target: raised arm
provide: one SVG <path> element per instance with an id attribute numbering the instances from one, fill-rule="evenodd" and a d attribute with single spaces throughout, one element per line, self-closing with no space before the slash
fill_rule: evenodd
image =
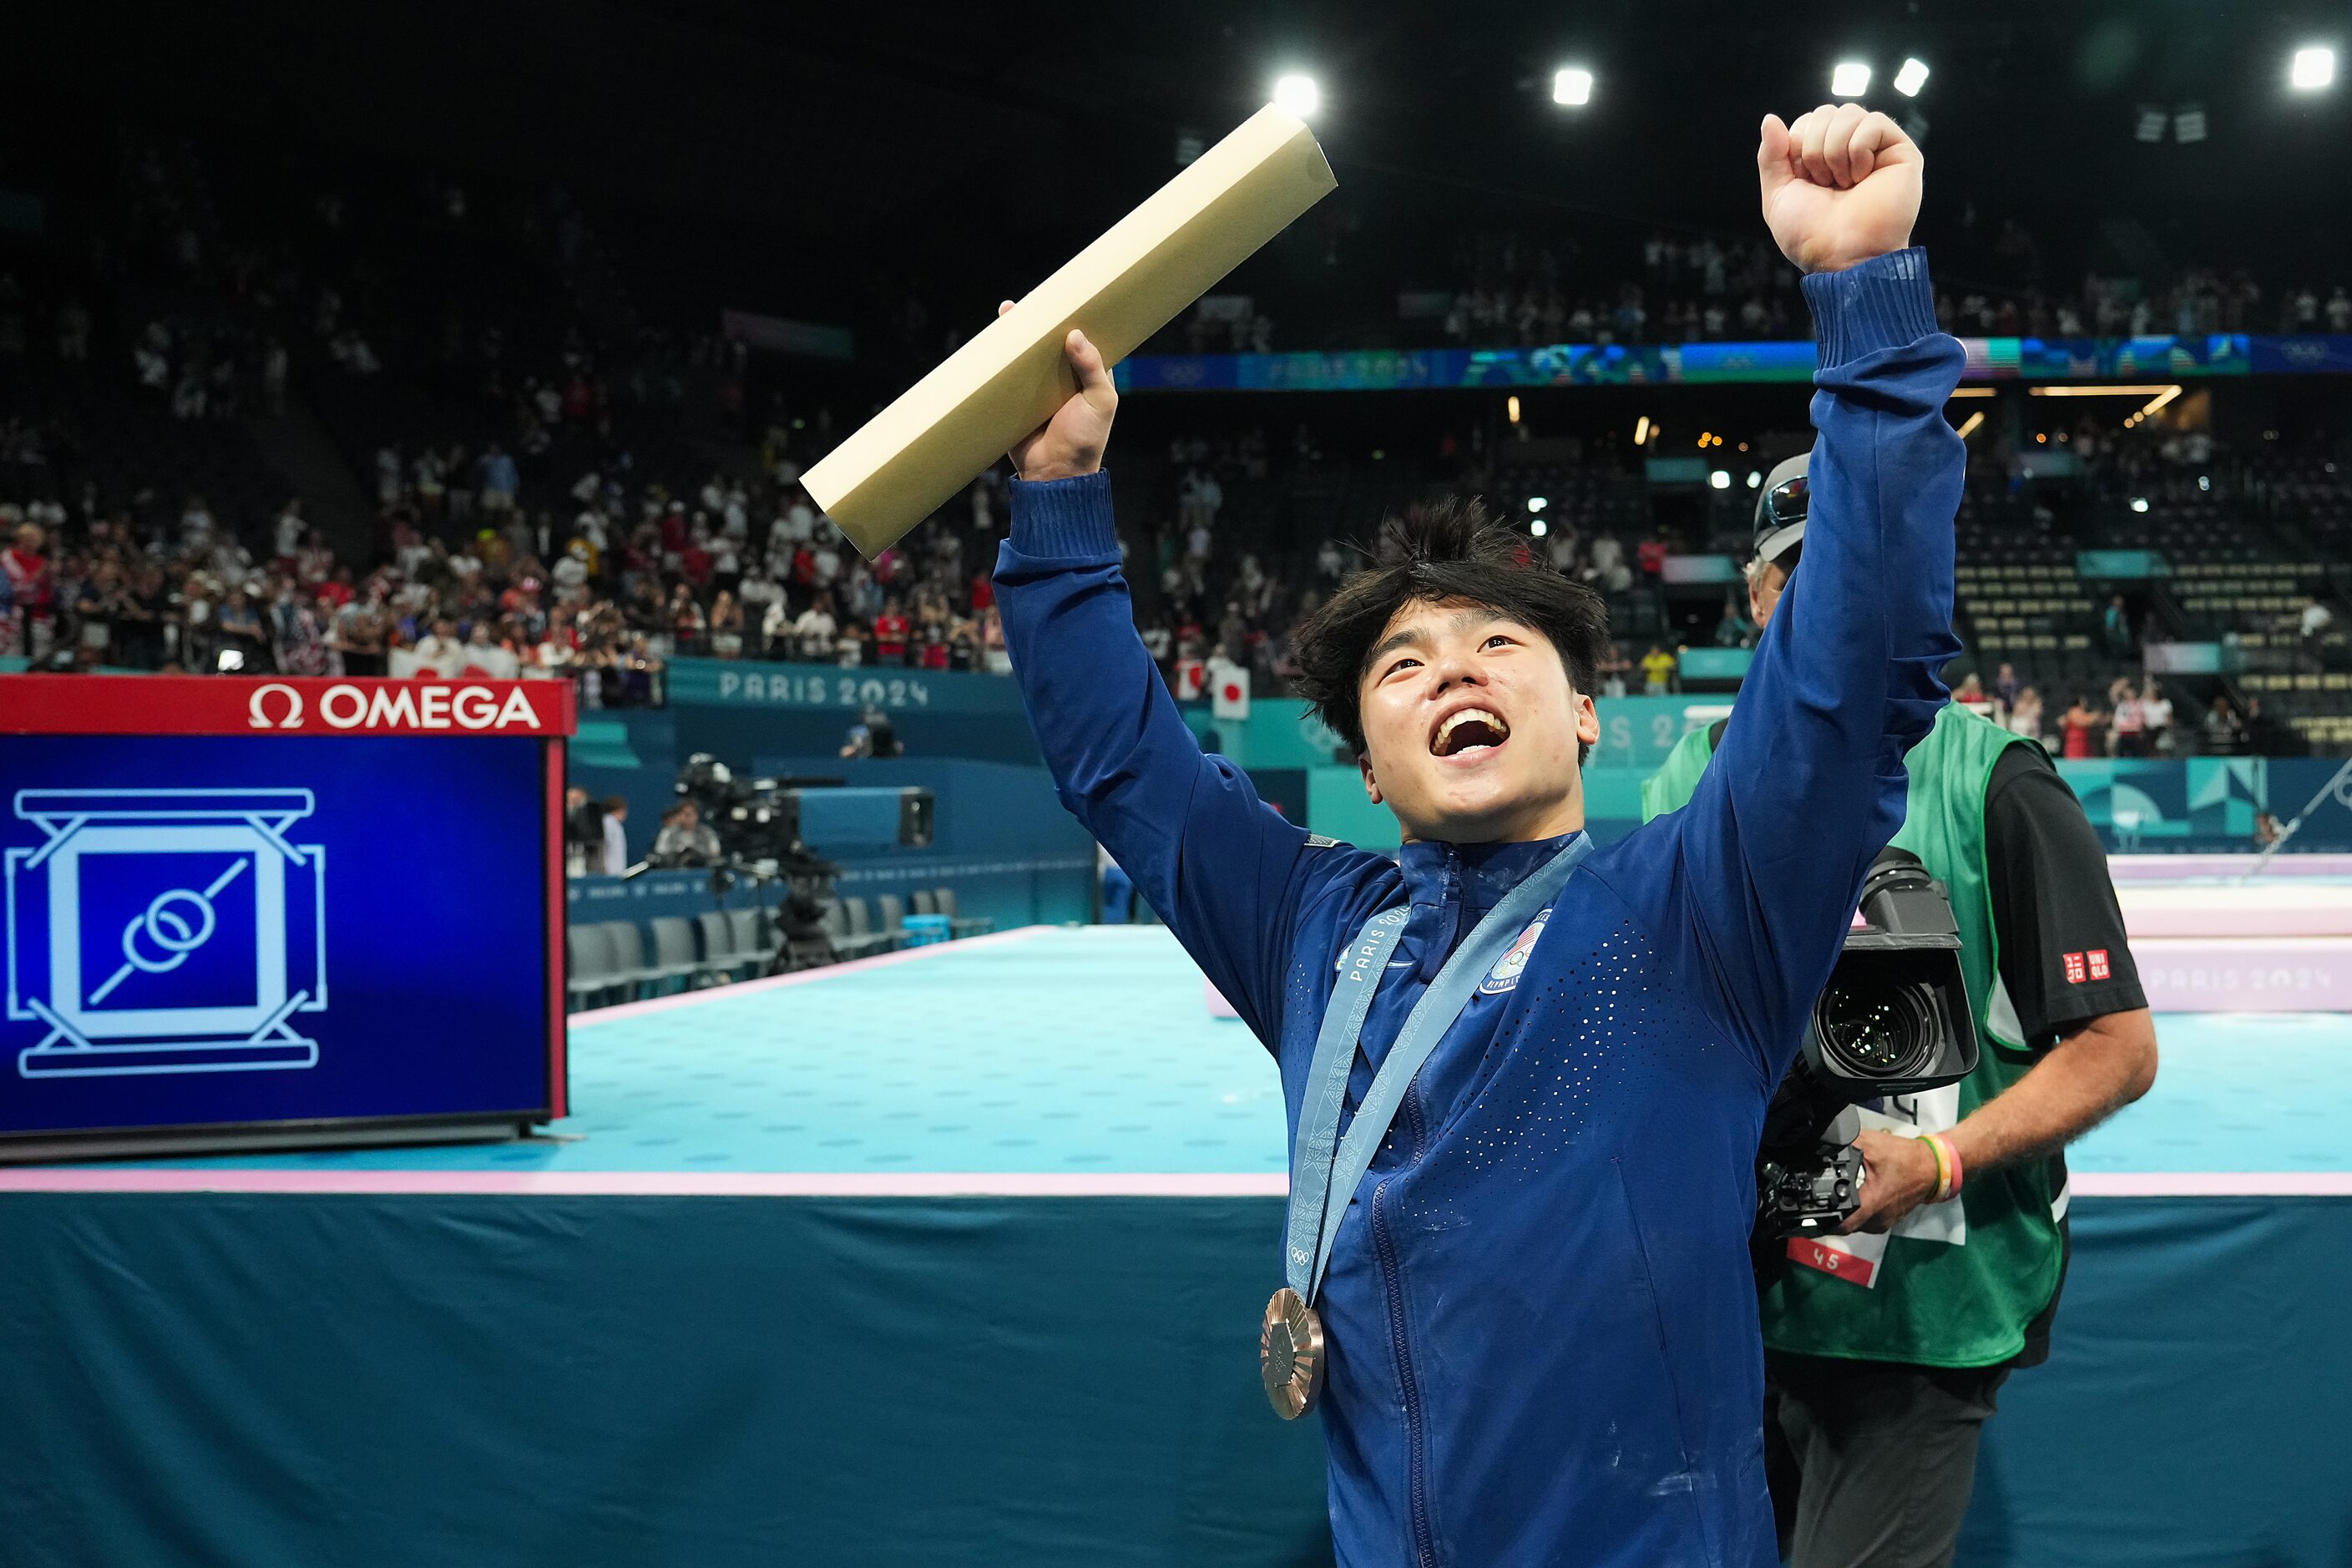
<path id="1" fill-rule="evenodd" d="M 1099 353 L 1075 330 L 1066 347 L 1080 389 L 1050 423 L 1016 450 L 1010 539 L 1001 547 L 995 581 L 1007 647 L 1032 726 L 1065 804 L 1117 859 L 1212 980 L 1270 1048 L 1276 1043 L 1291 924 L 1303 889 L 1373 859 L 1345 849 L 1308 850 L 1308 835 L 1260 801 L 1245 774 L 1221 757 L 1203 755 L 1136 632 L 1112 515 L 1108 478 L 1099 466 L 1117 398 Z"/>
<path id="2" fill-rule="evenodd" d="M 1920 153 L 1890 121 L 1851 105 L 1815 110 L 1787 130 L 1775 116 L 1764 121 L 1759 156 L 1765 214 L 1784 253 L 1802 268 L 1820 346 L 1804 561 L 1764 634 L 1719 748 L 1686 808 L 1661 820 L 1675 866 L 1660 923 L 1694 942 L 1724 1009 L 1776 1079 L 1801 1041 L 1805 1013 L 1833 967 L 1867 867 L 1902 823 L 1906 785 L 1904 754 L 1927 733 L 1948 694 L 1938 671 L 1961 647 L 1951 632 L 1956 517 L 1965 450 L 1942 413 L 1964 363 L 1960 344 L 1937 329 L 1924 252 L 1906 247 L 1920 198 Z"/>

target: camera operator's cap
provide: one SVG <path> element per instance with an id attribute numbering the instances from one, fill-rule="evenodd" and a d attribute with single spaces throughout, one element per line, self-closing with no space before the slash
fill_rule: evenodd
<path id="1" fill-rule="evenodd" d="M 1769 472 L 1755 513 L 1754 555 L 1768 562 L 1778 561 L 1801 544 L 1809 505 L 1809 452 L 1781 461 Z"/>

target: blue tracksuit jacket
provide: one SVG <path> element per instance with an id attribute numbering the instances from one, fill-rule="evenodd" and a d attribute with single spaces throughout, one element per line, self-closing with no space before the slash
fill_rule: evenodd
<path id="1" fill-rule="evenodd" d="M 1915 248 L 1803 282 L 1822 342 L 1806 563 L 1763 636 L 1731 728 L 1691 804 L 1592 855 L 1558 899 L 1523 969 L 1490 978 L 1423 1068 L 1342 1223 L 1320 1303 L 1331 1346 L 1323 1410 L 1336 1555 L 1342 1565 L 1767 1565 L 1777 1561 L 1761 1457 L 1761 1345 L 1747 1249 L 1760 1114 L 1837 955 L 1867 867 L 1901 823 L 1906 757 L 1948 696 L 1937 672 L 1960 649 L 1949 628 L 1963 448 L 1941 412 L 1963 363 L 1959 344 L 1937 331 L 1924 255 Z M 1294 1129 L 1318 1025 L 1343 948 L 1370 915 L 1410 900 L 1409 925 L 1366 1025 L 1350 1104 L 1446 955 L 1507 889 L 1560 844 L 1407 845 L 1401 862 L 1313 837 L 1259 802 L 1242 772 L 1198 749 L 1134 632 L 1104 474 L 1016 487 L 996 579 L 1013 665 L 1063 801 L 1108 848 L 1277 1059 Z M 1268 1290 L 1281 1280 L 1279 1237 L 1268 1237 Z"/>

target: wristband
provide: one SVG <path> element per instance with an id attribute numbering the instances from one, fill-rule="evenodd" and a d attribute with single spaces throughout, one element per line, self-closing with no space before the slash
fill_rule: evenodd
<path id="1" fill-rule="evenodd" d="M 1963 1174 L 1961 1162 L 1956 1148 L 1947 1137 L 1940 1133 L 1929 1133 L 1926 1138 L 1937 1158 L 1938 1172 L 1937 1188 L 1931 1201 L 1940 1203 L 1958 1194 L 1962 1187 Z"/>
<path id="2" fill-rule="evenodd" d="M 1932 1133 L 1920 1134 L 1920 1140 L 1929 1150 L 1936 1167 L 1936 1181 L 1927 1202 L 1930 1205 L 1943 1201 L 1946 1195 L 1949 1181 L 1949 1166 L 1948 1157 L 1939 1139 Z"/>

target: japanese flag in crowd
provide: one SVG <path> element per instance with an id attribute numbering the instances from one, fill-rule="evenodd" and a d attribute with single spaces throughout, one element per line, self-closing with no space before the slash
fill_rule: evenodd
<path id="1" fill-rule="evenodd" d="M 1206 680 L 1206 667 L 1197 658 L 1188 657 L 1177 658 L 1172 668 L 1172 683 L 1174 695 L 1179 701 L 1197 700 L 1202 693 Z"/>
<path id="2" fill-rule="evenodd" d="M 1218 658 L 1209 662 L 1208 674 L 1213 717 L 1220 720 L 1247 721 L 1250 710 L 1251 677 L 1247 668 Z"/>

